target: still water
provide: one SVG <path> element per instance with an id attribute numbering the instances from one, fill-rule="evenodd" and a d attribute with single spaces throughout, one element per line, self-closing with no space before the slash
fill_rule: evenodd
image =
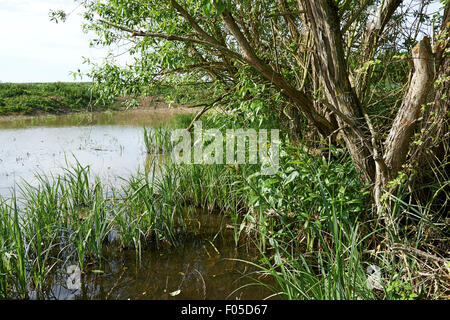
<path id="1" fill-rule="evenodd" d="M 53 272 L 47 280 L 45 294 L 36 294 L 31 290 L 31 299 L 62 299 L 66 300 L 79 299 L 87 300 L 96 299 L 123 299 L 139 300 L 143 299 L 162 300 L 191 299 L 195 300 L 206 299 L 243 299 L 247 300 L 264 299 L 272 294 L 269 290 L 261 286 L 254 286 L 255 279 L 270 284 L 270 280 L 255 274 L 255 267 L 237 260 L 243 260 L 255 263 L 258 258 L 258 250 L 250 243 L 241 243 L 236 247 L 232 231 L 226 229 L 226 219 L 218 215 L 200 213 L 191 223 L 192 228 L 190 232 L 179 235 L 177 245 L 173 247 L 161 247 L 157 249 L 147 249 L 142 252 L 141 262 L 136 261 L 135 250 L 120 251 L 112 245 L 107 246 L 104 251 L 105 261 L 102 266 L 88 266 L 81 276 L 81 287 L 75 291 L 67 289 L 67 274 L 63 268 Z M 102 269 L 102 273 L 98 273 L 97 268 Z"/>
<path id="2" fill-rule="evenodd" d="M 143 137 L 143 126 L 157 126 L 172 121 L 174 114 L 164 115 L 160 113 L 134 111 L 136 112 L 84 114 L 69 115 L 57 117 L 54 116 L 22 120 L 0 121 L 0 195 L 7 197 L 11 192 L 11 188 L 23 180 L 33 184 L 36 173 L 57 175 L 63 172 L 63 168 L 78 161 L 84 166 L 89 165 L 93 174 L 102 178 L 103 182 L 111 184 L 122 181 L 116 177 L 126 177 L 145 166 L 146 152 Z"/>
<path id="3" fill-rule="evenodd" d="M 80 289 L 74 290 L 66 288 L 67 274 L 65 269 L 54 270 L 48 277 L 44 293 L 35 293 L 30 287 L 30 297 L 36 299 L 263 299 L 272 293 L 261 286 L 253 286 L 254 269 L 250 265 L 236 260 L 256 261 L 260 253 L 250 242 L 236 245 L 232 230 L 226 227 L 231 223 L 226 217 L 200 211 L 193 219 L 190 232 L 179 234 L 177 246 L 143 250 L 141 261 L 137 261 L 135 250 L 119 250 L 114 244 L 105 247 L 106 260 L 101 267 L 102 272 L 97 272 L 98 266 L 88 266 L 82 276 Z M 63 168 L 78 161 L 84 166 L 89 165 L 93 174 L 101 178 L 104 183 L 116 186 L 121 180 L 116 177 L 126 177 L 145 167 L 147 156 L 143 139 L 143 126 L 153 127 L 174 121 L 175 115 L 134 111 L 128 112 L 91 114 L 0 121 L 0 195 L 7 198 L 13 188 L 24 180 L 31 184 L 35 183 L 35 174 L 57 175 L 63 172 Z"/>

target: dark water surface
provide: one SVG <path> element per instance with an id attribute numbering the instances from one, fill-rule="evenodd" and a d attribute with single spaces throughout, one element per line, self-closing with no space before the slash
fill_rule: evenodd
<path id="1" fill-rule="evenodd" d="M 236 245 L 232 230 L 226 227 L 230 222 L 223 216 L 202 212 L 192 217 L 190 232 L 179 234 L 178 245 L 173 247 L 166 246 L 143 250 L 141 260 L 137 262 L 135 250 L 120 250 L 114 245 L 107 245 L 104 252 L 105 260 L 102 265 L 87 266 L 81 276 L 81 289 L 68 289 L 66 268 L 55 270 L 49 276 L 45 285 L 44 293 L 36 293 L 30 288 L 31 299 L 262 299 L 272 294 L 266 288 L 252 285 L 255 281 L 248 278 L 255 269 L 238 259 L 255 262 L 260 253 L 250 244 Z M 105 184 L 114 184 L 117 188 L 118 176 L 126 177 L 144 168 L 148 157 L 145 150 L 142 125 L 149 127 L 172 121 L 172 117 L 162 114 L 132 113 L 106 113 L 8 121 L 0 121 L 0 196 L 8 197 L 13 186 L 23 180 L 33 184 L 35 172 L 56 175 L 62 173 L 66 163 L 75 163 L 75 158 L 83 165 L 89 165 L 93 174 L 100 177 Z"/>
<path id="2" fill-rule="evenodd" d="M 192 223 L 192 231 L 179 237 L 179 244 L 175 247 L 163 247 L 144 250 L 140 262 L 136 260 L 135 250 L 128 250 L 120 251 L 114 246 L 107 246 L 104 252 L 106 260 L 101 266 L 88 266 L 81 277 L 81 288 L 77 290 L 67 290 L 67 273 L 63 270 L 59 270 L 51 274 L 47 282 L 49 287 L 44 294 L 31 294 L 31 299 L 149 299 L 153 300 L 182 299 L 246 299 L 253 300 L 266 298 L 272 294 L 269 290 L 261 286 L 253 286 L 255 282 L 252 278 L 268 283 L 268 279 L 262 278 L 254 273 L 255 268 L 250 265 L 236 260 L 244 260 L 257 263 L 258 251 L 251 243 L 246 243 L 236 246 L 232 230 L 226 230 L 226 220 L 219 215 L 204 213 L 198 215 Z"/>

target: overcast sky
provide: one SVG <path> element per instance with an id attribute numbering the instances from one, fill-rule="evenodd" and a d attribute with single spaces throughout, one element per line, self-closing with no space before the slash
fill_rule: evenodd
<path id="1" fill-rule="evenodd" d="M 79 5 L 72 0 L 0 0 L 0 82 L 36 82 L 75 81 L 69 72 L 80 69 L 84 72 L 88 71 L 88 66 L 82 64 L 83 56 L 99 62 L 107 53 L 106 49 L 89 48 L 90 38 L 94 36 L 83 33 L 81 27 L 82 20 L 80 16 L 81 12 L 80 8 L 70 15 L 65 23 L 51 23 L 48 15 L 50 10 L 62 9 L 70 13 Z M 120 57 L 122 63 L 126 63 L 126 55 Z M 433 9 L 439 8 L 438 0 L 436 0 Z"/>
<path id="2" fill-rule="evenodd" d="M 50 22 L 49 15 L 50 10 L 63 9 L 67 12 L 73 11 L 78 5 L 72 0 L 0 0 L 0 82 L 37 82 L 74 81 L 70 71 L 75 71 L 79 68 L 87 72 L 87 66 L 83 65 L 83 56 L 98 59 L 106 55 L 106 49 L 89 48 L 90 36 L 82 32 L 81 25 L 80 9 L 70 15 L 65 23 Z"/>

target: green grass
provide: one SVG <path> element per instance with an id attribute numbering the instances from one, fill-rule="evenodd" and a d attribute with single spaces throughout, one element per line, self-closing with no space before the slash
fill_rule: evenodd
<path id="1" fill-rule="evenodd" d="M 142 88 L 143 94 L 150 95 L 158 95 L 163 96 L 166 103 L 174 103 L 186 105 L 195 105 L 210 102 L 211 100 L 212 85 L 207 83 L 193 86 L 189 85 L 187 86 L 183 85 L 179 86 L 154 86 L 146 88 Z"/>
<path id="2" fill-rule="evenodd" d="M 195 115 L 190 113 L 188 114 L 181 114 L 176 116 L 172 122 L 163 126 L 149 128 L 143 127 L 143 133 L 145 146 L 148 154 L 168 154 L 172 151 L 173 147 L 173 143 L 171 141 L 171 129 L 184 129 L 188 127 L 192 121 Z"/>
<path id="3" fill-rule="evenodd" d="M 285 225 L 275 233 L 265 235 L 268 243 L 267 251 L 261 251 L 262 258 L 259 263 L 240 261 L 255 266 L 260 269 L 253 276 L 255 284 L 267 287 L 277 296 L 284 299 L 347 300 L 387 299 L 392 300 L 417 299 L 448 299 L 448 270 L 444 263 L 436 264 L 416 256 L 405 255 L 401 250 L 384 250 L 378 241 L 388 241 L 391 247 L 395 243 L 406 244 L 413 248 L 425 249 L 431 242 L 422 232 L 432 229 L 440 235 L 434 239 L 439 237 L 448 238 L 444 231 L 448 227 L 448 223 L 426 221 L 427 208 L 413 208 L 399 200 L 396 205 L 403 207 L 399 210 L 403 215 L 414 213 L 416 219 L 407 224 L 403 221 L 392 228 L 374 227 L 370 221 L 363 222 L 358 220 L 349 222 L 342 218 L 346 215 L 345 208 L 334 205 L 330 207 L 332 214 L 321 228 L 312 228 L 311 231 L 315 241 L 314 247 L 309 249 L 301 243 L 305 241 L 304 229 L 292 229 Z M 368 266 L 377 266 L 380 271 L 379 287 L 374 289 L 369 284 Z M 271 276 L 276 282 L 277 286 L 269 286 L 260 280 Z M 403 234 L 393 232 L 401 229 Z M 389 233 L 389 240 L 383 237 Z M 426 274 L 425 270 L 431 273 Z"/>
<path id="4" fill-rule="evenodd" d="M 176 245 L 175 228 L 184 228 L 184 216 L 190 212 L 178 205 L 174 196 L 176 186 L 168 173 L 159 178 L 154 174 L 151 180 L 143 175 L 130 179 L 121 190 L 110 190 L 95 179 L 93 181 L 88 168 L 78 164 L 67 169 L 65 174 L 55 177 L 46 177 L 37 175 L 38 185 L 34 186 L 25 183 L 19 187 L 20 192 L 12 195 L 11 199 L 0 199 L 0 252 L 2 252 L 0 263 L 0 298 L 27 298 L 29 284 L 38 291 L 43 289 L 46 277 L 55 267 L 59 267 L 71 261 L 77 263 L 83 271 L 87 262 L 101 264 L 103 259 L 103 248 L 108 242 L 108 236 L 113 229 L 118 233 L 122 249 L 134 249 L 138 260 L 143 247 L 166 242 Z"/>
<path id="5" fill-rule="evenodd" d="M 114 106 L 102 104 L 98 100 L 99 96 L 92 91 L 92 85 L 89 83 L 34 83 L 26 84 L 0 83 L 0 115 L 19 114 L 23 114 L 28 115 L 42 113 L 65 113 L 70 112 L 106 109 L 112 108 Z"/>
<path id="6" fill-rule="evenodd" d="M 152 154 L 156 153 L 158 154 L 169 153 L 172 151 L 171 134 L 169 129 L 165 128 L 154 128 L 148 129 L 144 126 L 144 142 L 146 147 L 147 153 Z"/>

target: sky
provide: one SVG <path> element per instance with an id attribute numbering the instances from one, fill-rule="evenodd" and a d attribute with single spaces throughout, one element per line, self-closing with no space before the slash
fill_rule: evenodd
<path id="1" fill-rule="evenodd" d="M 49 16 L 50 10 L 62 9 L 69 13 L 79 6 L 72 0 L 0 0 L 0 82 L 34 82 L 75 81 L 69 71 L 88 71 L 88 66 L 83 64 L 83 56 L 93 59 L 98 61 L 107 54 L 107 49 L 89 48 L 89 42 L 94 35 L 84 34 L 81 27 L 82 21 L 80 9 L 75 10 L 67 19 L 65 23 L 59 23 L 51 22 Z"/>
<path id="2" fill-rule="evenodd" d="M 71 0 L 0 0 L 0 82 L 36 82 L 75 81 L 70 72 L 79 70 L 86 73 L 90 68 L 83 64 L 83 56 L 95 61 L 101 61 L 107 54 L 107 48 L 89 48 L 89 42 L 95 35 L 83 33 L 82 28 L 81 8 L 76 9 L 79 4 Z M 49 11 L 61 9 L 71 13 L 66 22 L 57 24 L 50 21 Z M 124 64 L 127 59 L 125 55 L 120 58 Z M 432 8 L 440 7 L 437 0 Z M 83 82 L 91 80 L 83 78 Z"/>

